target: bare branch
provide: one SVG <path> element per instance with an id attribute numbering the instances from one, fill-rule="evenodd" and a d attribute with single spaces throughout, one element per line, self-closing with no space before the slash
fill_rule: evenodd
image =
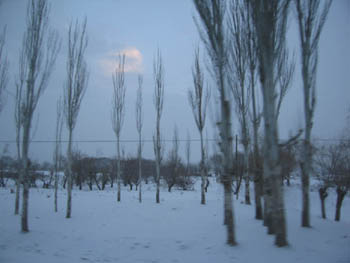
<path id="1" fill-rule="evenodd" d="M 316 76 L 318 60 L 318 46 L 321 32 L 326 21 L 328 13 L 332 4 L 332 0 L 321 1 L 319 0 L 312 0 L 308 1 L 294 0 L 296 7 L 297 15 L 297 19 L 299 27 L 300 42 L 302 54 L 302 73 L 304 85 L 304 101 L 306 118 L 313 118 L 316 102 Z M 321 2 L 323 2 L 323 7 L 319 7 Z"/>
<path id="2" fill-rule="evenodd" d="M 160 120 L 162 113 L 163 108 L 164 92 L 164 72 L 162 58 L 161 54 L 159 49 L 158 48 L 157 53 L 155 60 L 153 64 L 153 74 L 155 83 L 154 96 L 153 101 L 156 109 L 157 115 L 157 123 L 159 118 L 159 120 Z"/>
<path id="3" fill-rule="evenodd" d="M 210 93 L 208 88 L 204 89 L 204 76 L 200 66 L 199 52 L 198 48 L 195 52 L 195 61 L 194 65 L 192 69 L 193 85 L 193 90 L 189 89 L 188 92 L 188 98 L 194 117 L 197 127 L 200 133 L 202 132 L 205 125 L 207 106 L 209 102 L 210 98 Z"/>
<path id="4" fill-rule="evenodd" d="M 136 103 L 135 107 L 136 109 L 136 124 L 138 133 L 141 133 L 142 128 L 143 124 L 143 111 L 142 113 L 143 104 L 142 91 L 143 77 L 144 76 L 140 75 L 138 77 L 138 85 Z"/>
<path id="5" fill-rule="evenodd" d="M 276 109 L 276 120 L 278 120 L 279 115 L 281 106 L 284 98 L 291 86 L 293 79 L 295 67 L 295 57 L 294 52 L 291 60 L 289 57 L 288 51 L 287 47 L 284 47 L 278 57 L 279 70 L 278 77 L 279 85 L 279 90 Z"/>
<path id="6" fill-rule="evenodd" d="M 4 92 L 6 89 L 8 82 L 8 71 L 9 63 L 6 55 L 3 49 L 4 47 L 6 35 L 6 27 L 4 27 L 3 31 L 0 35 L 0 114 L 3 109 L 5 103 Z"/>
<path id="7" fill-rule="evenodd" d="M 124 78 L 125 56 L 124 54 L 123 56 L 119 56 L 118 66 L 117 67 L 112 77 L 113 81 L 113 87 L 112 110 L 112 121 L 113 129 L 117 137 L 119 137 L 124 122 L 125 110 L 125 96 L 126 88 Z"/>
<path id="8" fill-rule="evenodd" d="M 68 46 L 67 69 L 67 78 L 66 83 L 64 87 L 64 112 L 67 126 L 69 130 L 73 130 L 76 124 L 77 119 L 79 112 L 81 103 L 86 91 L 88 84 L 89 73 L 88 73 L 85 59 L 84 55 L 88 44 L 88 41 L 86 31 L 87 20 L 86 17 L 82 25 L 79 25 L 78 21 L 75 22 L 74 29 L 72 23 L 70 23 L 68 35 Z"/>

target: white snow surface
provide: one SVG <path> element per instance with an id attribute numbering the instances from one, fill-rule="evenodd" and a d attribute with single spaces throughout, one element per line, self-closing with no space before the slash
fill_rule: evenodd
<path id="1" fill-rule="evenodd" d="M 10 193 L 10 188 L 0 189 L 0 263 L 33 262 L 37 263 L 74 262 L 150 262 L 169 263 L 203 262 L 218 263 L 233 262 L 242 263 L 269 262 L 346 263 L 350 263 L 350 197 L 346 196 L 343 204 L 341 222 L 333 221 L 334 216 L 336 195 L 333 191 L 326 201 L 328 219 L 324 220 L 320 218 L 320 203 L 317 191 L 311 192 L 311 220 L 312 228 L 300 228 L 301 208 L 301 195 L 299 183 L 294 182 L 291 187 L 284 187 L 287 219 L 289 247 L 280 248 L 274 247 L 274 237 L 266 234 L 266 228 L 262 226 L 262 222 L 254 219 L 254 205 L 246 205 L 242 203 L 243 194 L 234 203 L 236 230 L 238 246 L 232 247 L 226 244 L 226 230 L 223 224 L 223 191 L 221 185 L 212 180 L 207 193 L 207 205 L 200 205 L 200 183 L 196 182 L 195 191 L 185 191 L 175 190 L 171 193 L 166 192 L 165 187 L 161 193 L 161 203 L 156 205 L 154 187 L 144 184 L 143 203 L 138 203 L 138 193 L 123 187 L 121 203 L 116 202 L 116 188 L 103 191 L 73 190 L 72 219 L 65 219 L 66 197 L 66 190 L 60 189 L 58 197 L 59 210 L 56 214 L 53 209 L 53 189 L 31 189 L 29 203 L 29 221 L 30 233 L 20 233 L 20 216 L 13 215 L 15 195 Z"/>

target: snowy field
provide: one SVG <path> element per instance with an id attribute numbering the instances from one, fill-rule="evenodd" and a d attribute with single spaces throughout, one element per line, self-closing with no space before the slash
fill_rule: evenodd
<path id="1" fill-rule="evenodd" d="M 346 263 L 350 263 L 350 197 L 346 197 L 343 204 L 341 222 L 334 222 L 335 196 L 334 192 L 326 199 L 328 220 L 320 219 L 320 204 L 317 192 L 311 192 L 311 218 L 312 228 L 306 229 L 300 227 L 300 216 L 301 196 L 298 184 L 294 183 L 291 187 L 285 187 L 285 201 L 287 209 L 288 238 L 290 245 L 285 248 L 276 248 L 273 244 L 274 240 L 273 236 L 268 236 L 261 222 L 254 219 L 254 206 L 244 205 L 240 199 L 234 203 L 237 239 L 239 244 L 236 248 L 225 245 L 226 233 L 223 224 L 223 213 L 222 186 L 212 181 L 207 194 L 207 206 L 200 205 L 200 189 L 198 181 L 194 191 L 184 192 L 179 190 L 169 193 L 164 190 L 161 194 L 161 204 L 155 204 L 155 192 L 146 185 L 143 194 L 143 204 L 138 203 L 137 192 L 123 189 L 121 203 L 116 203 L 116 190 L 98 191 L 73 191 L 73 207 L 71 219 L 65 219 L 66 192 L 62 189 L 59 193 L 59 212 L 53 213 L 53 190 L 31 189 L 29 203 L 29 222 L 30 232 L 26 234 L 20 233 L 20 217 L 13 215 L 13 208 L 15 195 L 10 193 L 10 189 L 0 189 L 0 263 L 25 262 L 45 263 L 64 262 L 157 262 L 161 263 L 204 262 L 218 263 L 233 262 L 241 263 L 266 262 Z"/>

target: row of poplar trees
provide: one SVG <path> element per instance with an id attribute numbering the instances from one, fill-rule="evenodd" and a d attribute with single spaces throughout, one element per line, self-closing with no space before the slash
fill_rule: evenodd
<path id="1" fill-rule="evenodd" d="M 301 131 L 283 144 L 279 143 L 278 128 L 278 116 L 283 98 L 290 86 L 294 70 L 295 62 L 289 55 L 286 40 L 288 20 L 292 9 L 294 9 L 299 30 L 301 69 L 303 88 L 305 120 L 302 157 L 300 163 L 302 174 L 302 212 L 301 223 L 302 227 L 310 227 L 309 179 L 312 165 L 311 135 L 316 99 L 316 79 L 318 59 L 318 49 L 321 32 L 326 20 L 332 1 L 307 0 L 193 0 L 197 13 L 195 20 L 202 42 L 209 58 L 210 64 L 209 68 L 213 77 L 220 104 L 218 123 L 219 145 L 222 156 L 222 182 L 224 186 L 224 216 L 227 229 L 227 244 L 236 245 L 232 197 L 233 153 L 233 141 L 231 123 L 232 105 L 235 105 L 235 116 L 238 120 L 244 151 L 244 155 L 246 191 L 246 203 L 250 203 L 249 196 L 249 179 L 247 172 L 250 137 L 248 131 L 248 111 L 251 104 L 253 134 L 254 178 L 254 187 L 256 211 L 255 215 L 256 219 L 262 219 L 270 234 L 275 234 L 275 244 L 280 247 L 288 245 L 281 168 L 279 157 L 280 147 L 287 145 L 300 135 Z M 259 150 L 258 139 L 258 129 L 261 115 L 263 117 L 264 129 L 263 147 Z M 261 114 L 258 109 L 256 89 L 259 85 L 263 103 Z M 259 159 L 262 154 L 263 164 L 259 166 Z"/>
<path id="2" fill-rule="evenodd" d="M 15 108 L 14 115 L 16 131 L 16 141 L 17 157 L 19 164 L 19 175 L 16 181 L 15 214 L 19 214 L 20 206 L 20 190 L 22 184 L 21 232 L 29 232 L 28 220 L 29 176 L 30 161 L 29 156 L 29 148 L 32 134 L 32 122 L 34 113 L 40 98 L 48 86 L 62 42 L 57 31 L 50 28 L 49 21 L 50 6 L 47 0 L 30 0 L 27 5 L 26 22 L 26 27 L 23 37 L 19 55 L 18 72 L 15 76 Z M 81 24 L 77 21 L 69 24 L 67 43 L 66 77 L 63 87 L 63 98 L 59 100 L 57 108 L 56 139 L 56 146 L 54 152 L 55 167 L 58 171 L 58 162 L 60 154 L 60 144 L 62 128 L 64 119 L 68 131 L 69 137 L 67 152 L 68 162 L 66 174 L 68 187 L 66 218 L 71 218 L 72 191 L 73 179 L 71 167 L 72 163 L 72 149 L 73 131 L 75 127 L 81 103 L 87 87 L 89 75 L 85 58 L 85 53 L 88 43 L 86 32 L 86 19 Z M 1 94 L 5 89 L 8 82 L 8 61 L 3 50 L 5 41 L 6 29 L 0 34 L 0 66 L 1 78 L 0 85 Z M 57 188 L 58 180 L 56 172 L 55 181 L 55 211 L 57 211 Z"/>
<path id="3" fill-rule="evenodd" d="M 210 62 L 210 70 L 219 96 L 220 116 L 218 121 L 219 145 L 222 155 L 221 180 L 224 186 L 224 199 L 225 223 L 227 227 L 227 244 L 236 245 L 232 197 L 233 153 L 233 142 L 231 122 L 232 107 L 232 97 L 235 107 L 235 112 L 239 123 L 244 153 L 246 196 L 246 203 L 250 203 L 249 192 L 249 177 L 247 172 L 250 136 L 248 130 L 248 117 L 249 105 L 252 106 L 254 173 L 254 186 L 256 210 L 256 219 L 263 219 L 269 234 L 274 234 L 276 246 L 284 246 L 288 245 L 279 154 L 278 117 L 282 101 L 291 83 L 295 62 L 290 58 L 286 43 L 286 33 L 290 10 L 294 9 L 299 30 L 305 121 L 303 147 L 303 156 L 300 163 L 302 172 L 302 227 L 310 227 L 309 178 L 312 162 L 312 154 L 310 141 L 316 100 L 316 78 L 318 59 L 318 43 L 332 0 L 305 0 L 193 0 L 197 13 L 195 21 Z M 21 222 L 22 232 L 28 232 L 28 207 L 29 185 L 28 179 L 29 161 L 29 149 L 33 115 L 40 98 L 47 87 L 62 43 L 57 32 L 49 28 L 49 17 L 50 7 L 47 0 L 30 0 L 27 7 L 26 29 L 23 36 L 19 59 L 19 71 L 16 77 L 15 113 L 17 156 L 21 163 L 20 174 L 16 184 L 16 194 L 15 213 L 19 214 L 19 205 L 20 185 L 23 184 Z M 69 138 L 67 152 L 68 161 L 67 172 L 68 188 L 66 217 L 71 218 L 71 212 L 73 176 L 71 171 L 73 130 L 76 124 L 81 102 L 87 87 L 89 75 L 85 59 L 85 52 L 88 43 L 85 20 L 81 25 L 78 21 L 70 24 L 68 31 L 66 71 L 67 75 L 63 90 L 63 101 L 59 102 L 57 107 L 56 144 L 54 155 L 56 166 L 60 155 L 60 145 L 63 117 L 68 130 Z M 205 190 L 206 176 L 204 164 L 205 156 L 202 135 L 205 122 L 205 112 L 210 96 L 210 89 L 204 89 L 204 81 L 197 50 L 192 74 L 195 89 L 189 91 L 189 100 L 201 139 L 201 170 L 202 180 L 201 203 L 205 205 Z M 163 149 L 160 131 L 160 122 L 163 108 L 164 88 L 164 71 L 161 55 L 158 50 L 153 66 L 155 87 L 154 94 L 154 103 L 156 111 L 156 127 L 153 140 L 156 163 L 156 202 L 159 203 L 160 169 Z M 113 75 L 112 124 L 117 140 L 117 156 L 120 161 L 119 139 L 124 117 L 124 101 L 125 95 L 124 72 L 125 57 L 120 57 L 118 65 Z M 0 34 L 0 93 L 4 90 L 8 81 L 8 61 L 3 51 L 6 30 Z M 142 76 L 140 76 L 136 105 L 136 122 L 139 139 L 138 156 L 141 161 L 142 101 Z M 258 139 L 258 131 L 261 115 L 264 121 L 264 146 L 259 150 Z M 261 114 L 257 106 L 256 86 L 260 86 L 263 99 L 263 108 Z M 119 160 L 117 164 L 118 201 L 120 201 L 120 165 Z M 55 211 L 57 211 L 57 185 L 58 179 L 56 173 L 55 188 Z M 259 165 L 258 159 L 263 156 L 263 170 Z M 141 203 L 141 186 L 139 199 Z M 141 179 L 141 166 L 139 173 Z"/>

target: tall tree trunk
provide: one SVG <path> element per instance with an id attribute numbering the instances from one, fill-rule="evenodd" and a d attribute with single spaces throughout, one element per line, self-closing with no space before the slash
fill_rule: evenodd
<path id="1" fill-rule="evenodd" d="M 263 211 L 262 207 L 261 198 L 263 191 L 262 172 L 260 162 L 259 148 L 258 139 L 259 117 L 257 115 L 256 102 L 255 89 L 254 85 L 255 81 L 255 77 L 254 75 L 255 69 L 254 65 L 249 68 L 252 73 L 250 73 L 251 82 L 252 88 L 251 86 L 253 117 L 253 129 L 254 151 L 253 156 L 254 162 L 253 160 L 254 170 L 253 168 L 254 174 L 254 183 L 255 205 L 255 218 L 259 220 L 263 220 Z"/>
<path id="2" fill-rule="evenodd" d="M 267 227 L 268 228 L 267 233 L 270 234 L 274 234 L 275 232 L 273 227 L 272 210 L 272 190 L 271 188 L 272 184 L 271 179 L 265 176 L 265 175 L 269 172 L 264 169 L 264 176 L 263 182 L 264 188 L 263 186 L 264 192 L 264 208 L 263 221 L 263 225 Z M 264 167 L 267 166 L 264 163 Z"/>
<path id="3" fill-rule="evenodd" d="M 157 114 L 156 133 L 156 203 L 160 203 L 160 168 L 161 156 L 160 158 L 161 151 L 160 132 L 160 116 L 161 115 Z"/>
<path id="4" fill-rule="evenodd" d="M 66 218 L 71 218 L 72 202 L 72 189 L 73 185 L 72 166 L 72 131 L 73 133 L 72 129 L 69 129 L 69 134 L 68 149 L 67 153 L 68 157 L 68 164 L 67 171 L 68 173 L 66 177 L 67 177 L 67 203 Z"/>
<path id="5" fill-rule="evenodd" d="M 346 194 L 346 191 L 343 190 L 338 187 L 337 188 L 337 197 L 336 206 L 335 221 L 340 221 L 341 213 L 341 208 L 343 200 Z"/>
<path id="6" fill-rule="evenodd" d="M 141 157 L 141 133 L 139 133 L 139 141 L 138 156 L 138 160 L 139 158 L 138 163 L 139 167 L 138 171 L 139 175 L 139 201 L 141 204 L 142 200 L 142 169 L 141 164 L 142 166 L 141 160 L 142 162 Z"/>
<path id="7" fill-rule="evenodd" d="M 121 174 L 120 159 L 120 147 L 119 134 L 117 137 L 117 169 L 117 188 L 118 186 L 117 193 L 117 201 L 120 202 L 121 200 L 121 179 L 120 172 Z"/>
<path id="8" fill-rule="evenodd" d="M 262 191 L 261 182 L 261 174 L 260 174 L 256 171 L 254 171 L 254 189 L 255 207 L 255 219 L 260 220 L 264 219 L 263 218 L 263 211 L 261 201 L 261 195 Z"/>
<path id="9" fill-rule="evenodd" d="M 223 91 L 221 98 L 221 118 L 222 122 L 221 125 L 222 143 L 221 148 L 223 155 L 223 167 L 224 201 L 224 219 L 227 229 L 227 243 L 230 245 L 236 245 L 235 233 L 234 224 L 233 203 L 232 188 L 232 171 L 233 156 L 232 137 L 231 126 L 230 119 L 231 121 L 230 112 L 230 106 L 229 101 L 225 100 L 225 94 Z M 224 87 L 223 83 L 223 79 L 221 79 L 221 87 Z"/>
<path id="10" fill-rule="evenodd" d="M 205 190 L 206 180 L 206 174 L 204 165 L 205 155 L 204 149 L 203 138 L 202 131 L 200 131 L 200 135 L 201 149 L 201 160 L 200 164 L 201 174 L 201 204 L 206 204 Z"/>
<path id="11" fill-rule="evenodd" d="M 23 184 L 22 206 L 21 223 L 21 228 L 22 232 L 29 232 L 28 221 L 28 208 L 29 190 L 29 184 L 27 179 L 24 179 Z"/>
<path id="12" fill-rule="evenodd" d="M 264 123 L 265 127 L 264 146 L 264 179 L 265 199 L 267 207 L 265 213 L 269 231 L 275 234 L 275 244 L 278 246 L 286 246 L 287 244 L 286 222 L 283 195 L 283 189 L 281 185 L 281 168 L 279 160 L 278 136 L 277 121 L 275 113 L 275 96 L 273 82 L 273 74 L 265 74 L 265 78 L 262 82 L 264 106 Z M 265 73 L 270 69 L 270 65 L 266 63 L 264 66 Z"/>
<path id="13" fill-rule="evenodd" d="M 15 202 L 15 215 L 18 215 L 19 213 L 19 207 L 20 191 L 20 177 L 19 179 L 21 171 L 19 169 L 16 180 L 16 185 Z"/>
<path id="14" fill-rule="evenodd" d="M 141 173 L 141 162 L 139 162 L 139 201 L 141 204 L 142 200 L 142 182 L 140 181 L 142 181 L 141 177 L 142 179 L 141 175 L 142 171 Z"/>
<path id="15" fill-rule="evenodd" d="M 112 189 L 113 187 L 114 181 L 114 177 L 111 172 L 110 181 L 111 179 L 110 186 Z"/>
<path id="16" fill-rule="evenodd" d="M 302 175 L 301 173 L 302 187 L 302 227 L 310 227 L 310 216 L 309 211 L 310 211 L 309 188 L 309 175 L 311 167 L 312 157 L 312 153 L 310 140 L 311 134 L 311 126 L 308 124 L 306 124 L 305 137 L 303 147 L 303 158 L 301 163 L 301 167 Z"/>
<path id="17" fill-rule="evenodd" d="M 249 145 L 248 130 L 246 118 L 245 102 L 244 81 L 242 81 L 241 85 L 241 89 L 242 99 L 241 97 L 242 103 L 242 109 L 240 113 L 242 116 L 241 128 L 242 132 L 242 138 L 244 151 L 243 160 L 243 175 L 245 182 L 245 204 L 249 205 L 251 204 L 250 197 L 250 188 L 249 167 L 249 159 L 248 161 L 249 155 Z"/>
<path id="18" fill-rule="evenodd" d="M 156 203 L 160 203 L 160 166 L 158 160 L 156 162 Z"/>
<path id="19" fill-rule="evenodd" d="M 281 186 L 282 180 L 281 173 L 281 169 L 279 165 L 276 168 L 276 172 L 274 175 L 274 183 L 273 185 L 276 189 L 273 191 L 276 193 L 272 203 L 274 208 L 273 217 L 275 233 L 275 245 L 279 246 L 280 247 L 288 245 L 287 241 L 287 237 L 286 220 L 285 215 L 284 200 L 283 187 Z"/>
<path id="20" fill-rule="evenodd" d="M 245 189 L 245 204 L 249 205 L 251 204 L 250 197 L 250 183 L 248 163 L 248 155 L 249 153 L 248 144 L 245 143 L 244 146 L 244 161 L 243 159 L 244 165 L 244 171 Z"/>
<path id="21" fill-rule="evenodd" d="M 58 210 L 57 200 L 58 188 L 58 174 L 57 167 L 55 173 L 54 189 L 54 211 L 57 212 Z"/>
<path id="22" fill-rule="evenodd" d="M 22 174 L 21 172 L 22 177 L 21 180 L 23 184 L 22 203 L 21 224 L 21 231 L 24 232 L 29 232 L 28 221 L 28 210 L 29 188 L 29 176 L 28 171 L 29 167 L 28 152 L 29 145 L 30 127 L 30 120 L 27 119 L 23 128 L 23 132 L 22 153 Z"/>
<path id="23" fill-rule="evenodd" d="M 325 200 L 328 195 L 327 190 L 327 188 L 325 187 L 321 187 L 319 190 L 319 195 L 321 203 L 321 208 L 322 218 L 325 219 L 326 219 L 325 201 Z"/>
<path id="24" fill-rule="evenodd" d="M 225 175 L 226 177 L 223 182 L 224 188 L 224 218 L 225 216 L 224 221 L 227 228 L 227 243 L 231 245 L 235 245 L 236 244 L 235 237 L 234 224 L 233 207 L 233 203 L 232 184 L 232 180 L 229 179 L 230 175 Z"/>

